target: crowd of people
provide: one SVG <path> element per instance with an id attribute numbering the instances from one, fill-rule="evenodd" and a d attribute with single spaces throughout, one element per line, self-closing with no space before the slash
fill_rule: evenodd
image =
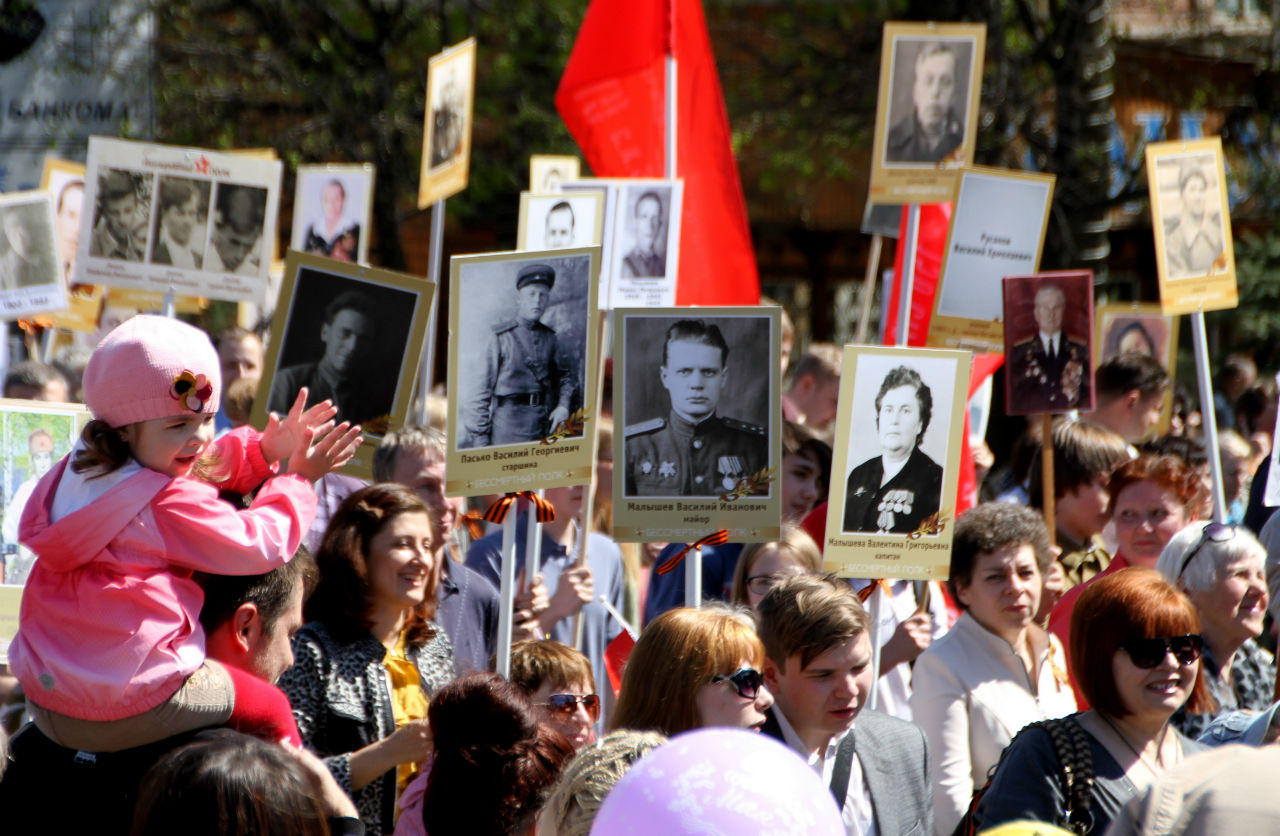
<path id="1" fill-rule="evenodd" d="M 1262 749 L 1280 736 L 1270 604 L 1280 583 L 1280 528 L 1262 501 L 1277 393 L 1243 357 L 1228 358 L 1215 394 L 1226 495 L 1216 511 L 1197 414 L 1149 355 L 1119 354 L 1097 369 L 1094 412 L 1060 416 L 995 449 L 974 438 L 980 501 L 956 519 L 947 583 L 847 578 L 823 573 L 822 545 L 832 464 L 841 351 L 813 344 L 791 366 L 783 401 L 782 534 L 769 542 L 704 547 L 701 607 L 684 607 L 686 561 L 657 572 L 684 544 L 615 542 L 611 535 L 611 422 L 601 420 L 598 485 L 547 490 L 557 516 L 543 525 L 539 561 L 526 554 L 528 515 L 520 516 L 510 658 L 499 666 L 501 534 L 480 515 L 494 497 L 447 497 L 445 410 L 433 399 L 430 424 L 391 431 L 375 451 L 372 483 L 338 473 L 361 439 L 328 400 L 307 407 L 306 389 L 259 432 L 246 425 L 263 362 L 263 337 L 239 328 L 209 337 L 178 320 L 139 315 L 113 330 L 79 368 L 21 362 L 5 377 L 5 397 L 84 402 L 94 416 L 69 456 L 48 466 L 4 518 L 31 554 L 19 631 L 0 679 L 5 704 L 0 816 L 56 808 L 67 830 L 90 824 L 109 833 L 551 834 L 704 832 L 718 804 L 761 824 L 778 816 L 807 833 L 951 835 L 1027 820 L 1077 833 L 1199 833 L 1280 813 L 1269 793 L 1239 793 L 1268 762 Z M 595 504 L 589 531 L 574 523 L 588 498 Z M 1051 451 L 1052 480 L 1042 478 L 1041 446 Z M 636 639 L 620 672 L 614 649 Z M 736 774 L 759 757 L 765 777 Z M 1217 757 L 1221 745 L 1236 744 L 1239 757 Z"/>

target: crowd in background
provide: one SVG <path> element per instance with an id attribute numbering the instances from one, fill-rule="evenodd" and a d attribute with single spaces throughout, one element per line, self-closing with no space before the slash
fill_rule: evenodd
<path id="1" fill-rule="evenodd" d="M 1008 445 L 972 438 L 982 501 L 957 520 L 947 583 L 835 578 L 823 573 L 821 548 L 831 473 L 841 351 L 815 343 L 790 366 L 783 400 L 782 535 L 772 542 L 707 547 L 702 559 L 704 606 L 684 608 L 684 573 L 652 570 L 683 544 L 615 542 L 611 537 L 612 423 L 602 415 L 591 530 L 583 536 L 572 522 L 586 500 L 587 486 L 547 490 L 557 518 L 542 527 L 541 561 L 518 586 L 509 678 L 496 675 L 501 537 L 479 514 L 494 497 L 445 496 L 445 400 L 432 394 L 429 425 L 394 430 L 375 451 L 373 483 L 316 470 L 314 515 L 289 561 L 262 575 L 193 574 L 204 595 L 198 627 L 209 660 L 273 687 L 237 685 L 233 729 L 196 726 L 136 745 L 90 749 L 47 716 L 39 695 L 6 672 L 0 681 L 9 746 L 0 793 L 0 819 L 73 806 L 105 832 L 586 834 L 598 810 L 649 773 L 631 767 L 693 730 L 734 728 L 777 741 L 762 756 L 806 765 L 819 789 L 811 832 L 945 834 L 1030 819 L 1081 833 L 1247 832 L 1280 813 L 1273 794 L 1241 790 L 1278 760 L 1264 750 L 1278 735 L 1273 594 L 1280 583 L 1280 525 L 1263 501 L 1276 414 L 1277 387 L 1242 356 L 1227 357 L 1213 386 L 1226 522 L 1216 522 L 1202 415 L 1158 362 L 1144 354 L 1119 354 L 1097 369 L 1094 412 L 1054 417 L 1046 439 L 1037 420 Z M 246 425 L 263 365 L 262 335 L 235 327 L 214 336 L 223 390 L 213 424 L 229 438 Z M 9 368 L 4 397 L 67 402 L 84 398 L 86 355 L 56 367 L 29 360 Z M 727 769 L 703 773 L 687 805 L 686 832 L 705 832 L 716 795 L 732 777 Z M 1043 445 L 1052 449 L 1053 531 L 1044 522 Z M 620 676 L 612 669 L 611 648 L 634 632 L 637 641 Z M 262 503 L 253 488 L 217 499 L 250 514 Z M 760 790 L 758 822 L 787 802 Z M 1207 752 L 1227 743 L 1261 748 L 1245 757 Z M 5 509 L 6 540 L 16 539 L 18 516 Z M 520 519 L 518 566 L 526 566 L 524 516 Z"/>

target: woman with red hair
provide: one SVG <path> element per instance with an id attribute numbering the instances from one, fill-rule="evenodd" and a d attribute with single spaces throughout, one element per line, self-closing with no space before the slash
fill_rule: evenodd
<path id="1" fill-rule="evenodd" d="M 1189 600 L 1153 569 L 1129 568 L 1096 578 L 1080 596 L 1070 635 L 1070 659 L 1081 689 L 1093 708 L 1060 721 L 1054 731 L 1039 725 L 1027 727 L 1010 743 L 974 813 L 978 831 L 1008 821 L 1029 819 L 1071 828 L 1078 833 L 1103 834 L 1125 804 L 1169 769 L 1203 747 L 1179 734 L 1169 720 L 1185 703 L 1192 712 L 1203 710 L 1209 700 L 1201 673 L 1200 658 L 1203 647 L 1198 616 Z M 1062 763 L 1055 737 L 1070 740 L 1087 752 L 1088 763 Z M 1065 766 L 1083 780 L 1074 789 L 1064 786 Z"/>

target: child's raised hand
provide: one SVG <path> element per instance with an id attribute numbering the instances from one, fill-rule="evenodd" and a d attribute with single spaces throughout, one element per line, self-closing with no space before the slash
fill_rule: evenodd
<path id="1" fill-rule="evenodd" d="M 275 462 L 290 458 L 305 438 L 309 445 L 311 439 L 322 436 L 333 426 L 331 420 L 337 414 L 337 408 L 328 399 L 306 409 L 308 389 L 304 386 L 299 392 L 287 415 L 282 419 L 276 412 L 270 414 L 267 426 L 262 434 L 260 443 L 263 454 L 268 462 Z"/>
<path id="2" fill-rule="evenodd" d="M 319 436 L 308 429 L 304 440 L 289 457 L 288 470 L 314 482 L 333 470 L 340 468 L 350 460 L 362 442 L 360 425 L 350 426 L 345 422 L 335 427 L 326 428 Z M 313 446 L 311 442 L 313 437 L 318 437 Z"/>

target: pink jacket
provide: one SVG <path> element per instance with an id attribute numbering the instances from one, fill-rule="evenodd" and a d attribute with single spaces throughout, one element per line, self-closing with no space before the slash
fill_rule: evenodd
<path id="1" fill-rule="evenodd" d="M 316 499 L 310 483 L 298 475 L 275 476 L 262 487 L 249 510 L 238 510 L 218 497 L 219 487 L 244 494 L 274 473 L 263 457 L 256 431 L 243 427 L 215 441 L 226 478 L 219 486 L 186 477 L 174 478 L 131 462 L 116 472 L 94 479 L 72 471 L 67 456 L 40 480 L 22 515 L 19 540 L 38 555 L 22 598 L 18 633 L 10 648 L 10 664 L 29 699 L 49 710 L 86 720 L 110 721 L 140 714 L 166 702 L 205 659 L 205 638 L 198 620 L 204 594 L 192 577 L 193 571 L 227 574 L 261 574 L 289 561 L 315 515 Z M 84 504 L 64 509 L 67 497 L 80 497 Z"/>

